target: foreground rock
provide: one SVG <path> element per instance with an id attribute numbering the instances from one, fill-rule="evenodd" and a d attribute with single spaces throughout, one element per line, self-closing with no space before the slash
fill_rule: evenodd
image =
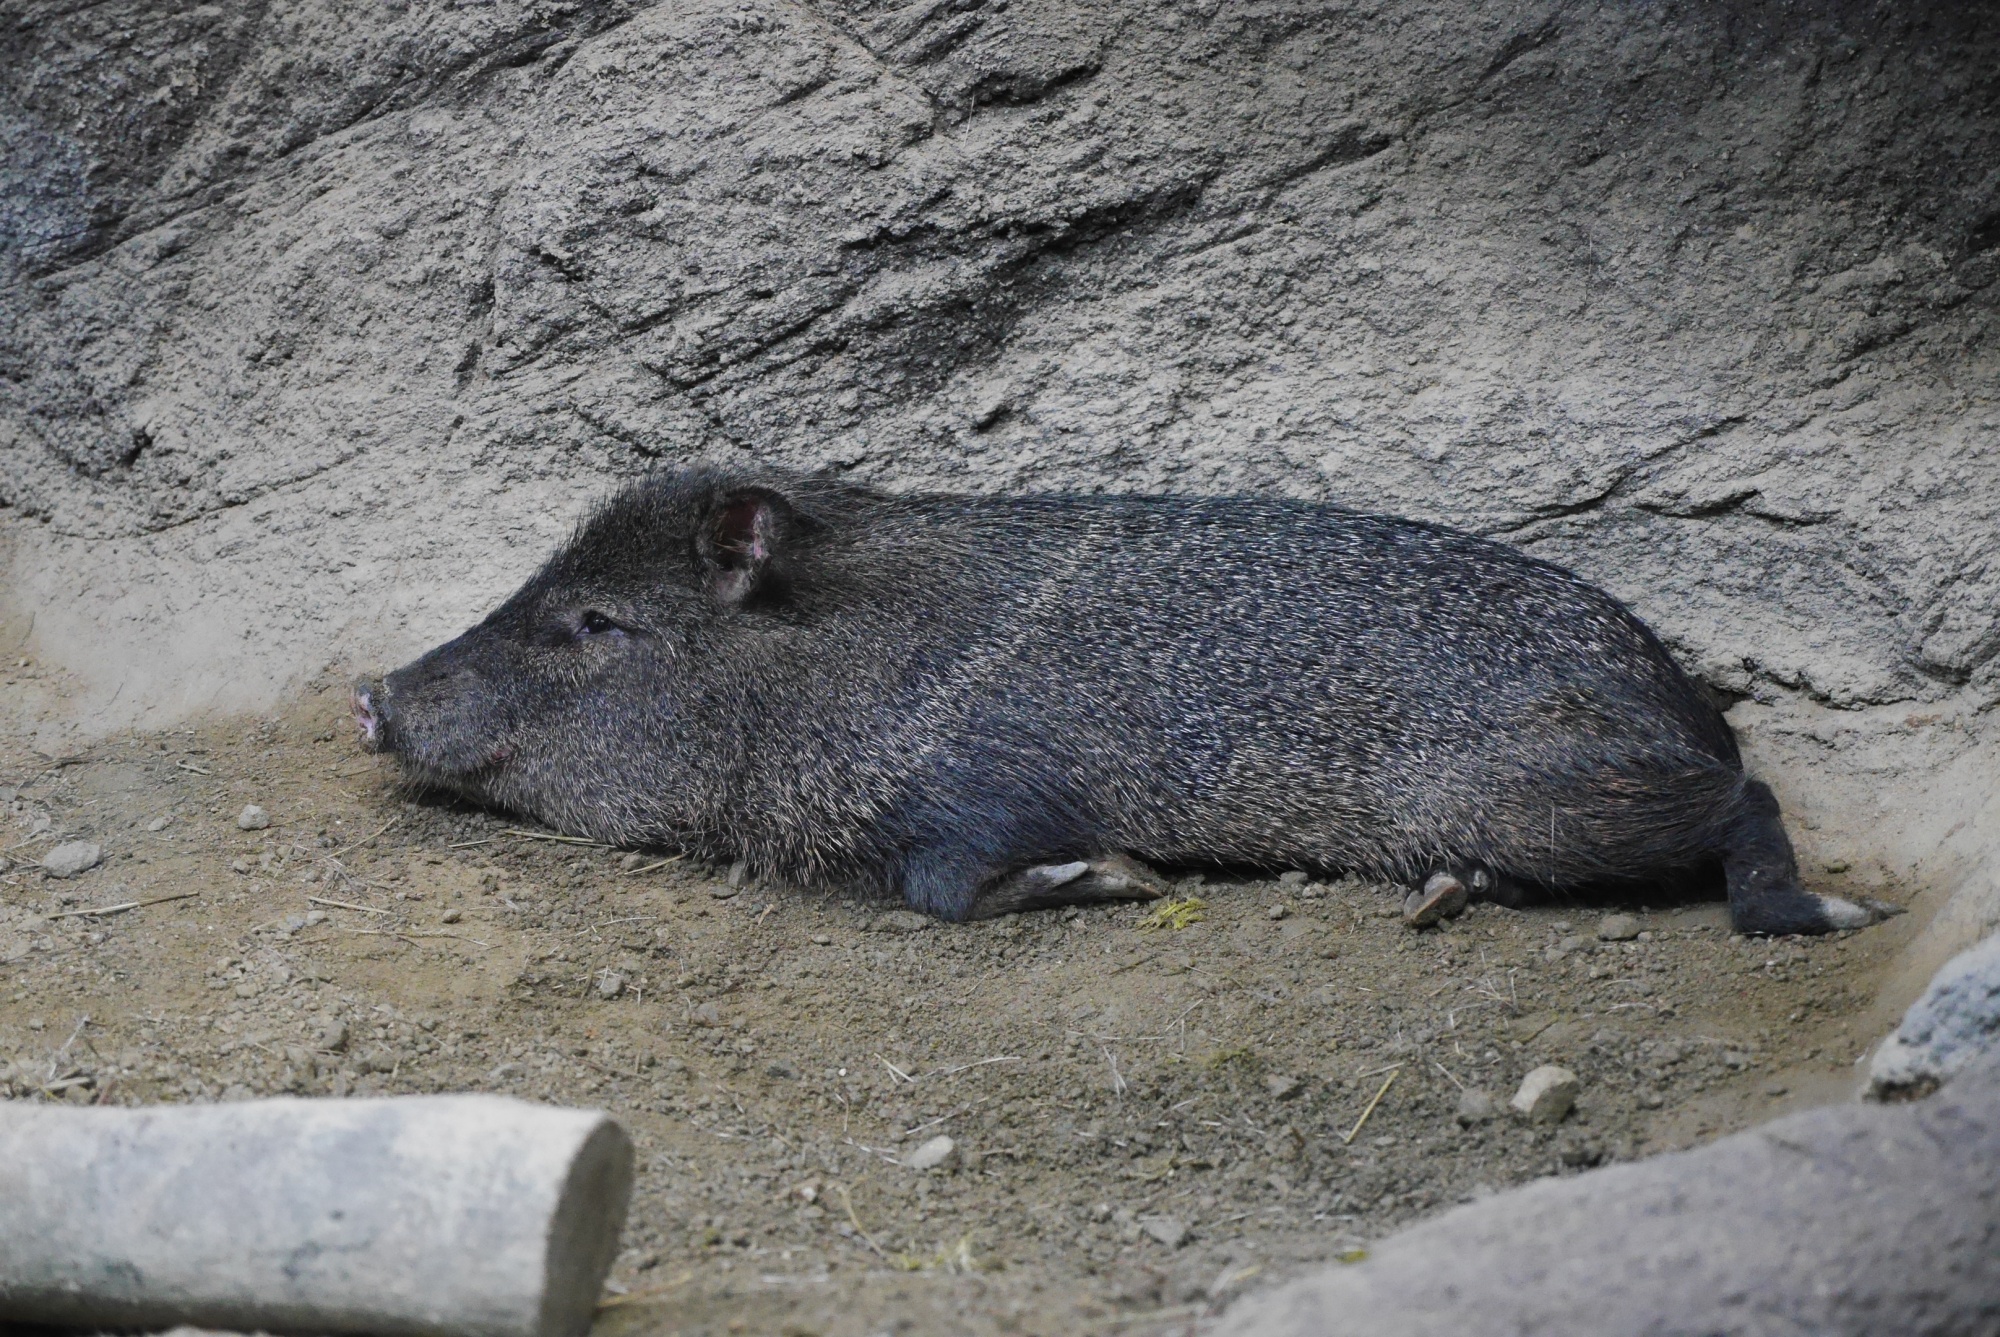
<path id="1" fill-rule="evenodd" d="M 1857 1105 L 1806 1112 L 1693 1151 L 1535 1185 L 1462 1208 L 1387 1239 L 1362 1263 L 1335 1267 L 1247 1303 L 1228 1315 L 1218 1332 L 1243 1337 L 1431 1337 L 1521 1337 L 1616 1337 L 1620 1334 L 1968 1334 L 2000 1331 L 2000 1249 L 1993 1244 L 2000 1213 L 2000 1063 L 1990 1056 L 1926 1102 L 1896 1106 Z"/>
<path id="2" fill-rule="evenodd" d="M 1909 1010 L 1896 1030 L 1877 1051 L 1870 1065 L 1870 1090 L 1879 1098 L 1926 1094 L 1983 1054 L 2000 1052 L 2000 934 L 1955 957 L 1933 979 L 1923 996 Z"/>

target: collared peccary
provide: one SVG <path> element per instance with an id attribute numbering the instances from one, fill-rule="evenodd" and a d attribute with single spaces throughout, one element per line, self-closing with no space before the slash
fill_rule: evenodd
<path id="1" fill-rule="evenodd" d="M 897 495 L 774 471 L 695 469 L 652 476 L 604 502 L 531 580 L 471 631 L 354 694 L 364 745 L 396 755 L 413 778 L 610 843 L 669 845 L 794 881 L 869 883 L 947 920 L 1157 889 L 1137 864 L 1297 867 L 1385 876 L 1412 884 L 1412 921 L 1456 910 L 1466 898 L 1644 883 L 1721 865 L 1739 930 L 1806 933 L 1871 922 L 1883 909 L 1804 892 L 1771 790 L 1745 775 L 1729 726 L 1648 629 L 1613 597 L 1560 568 L 1465 533 L 1323 505 L 1253 498 Z"/>

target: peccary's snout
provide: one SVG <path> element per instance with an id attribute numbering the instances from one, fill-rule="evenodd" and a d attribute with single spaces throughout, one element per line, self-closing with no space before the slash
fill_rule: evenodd
<path id="1" fill-rule="evenodd" d="M 387 748 L 388 713 L 383 684 L 378 680 L 363 679 L 356 682 L 351 693 L 351 709 L 359 734 L 359 742 L 363 750 L 372 752 L 383 751 Z"/>

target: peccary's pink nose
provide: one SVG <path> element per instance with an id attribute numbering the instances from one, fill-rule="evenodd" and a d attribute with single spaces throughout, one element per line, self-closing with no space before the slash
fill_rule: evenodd
<path id="1" fill-rule="evenodd" d="M 351 693 L 351 710 L 360 735 L 359 740 L 363 748 L 371 751 L 380 748 L 382 741 L 382 721 L 376 706 L 376 696 L 379 686 L 363 683 L 356 686 Z"/>

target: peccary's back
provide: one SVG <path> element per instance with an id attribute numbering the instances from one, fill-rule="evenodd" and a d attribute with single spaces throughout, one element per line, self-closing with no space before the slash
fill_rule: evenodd
<path id="1" fill-rule="evenodd" d="M 1235 858 L 1402 871 L 1458 847 L 1517 862 L 1546 856 L 1553 874 L 1588 874 L 1605 840 L 1627 861 L 1634 841 L 1682 847 L 1741 769 L 1728 727 L 1647 629 L 1612 597 L 1563 571 L 1500 545 L 1427 525 L 1301 503 L 1253 499 L 880 497 L 845 491 L 826 500 L 865 512 L 829 528 L 830 580 L 796 646 L 823 708 L 865 715 L 876 738 L 861 786 L 889 794 L 907 827 L 990 811 L 993 821 L 1046 828 L 1052 849 L 1086 827 L 1105 844 L 1163 861 Z M 802 769 L 847 784 L 837 748 Z"/>

